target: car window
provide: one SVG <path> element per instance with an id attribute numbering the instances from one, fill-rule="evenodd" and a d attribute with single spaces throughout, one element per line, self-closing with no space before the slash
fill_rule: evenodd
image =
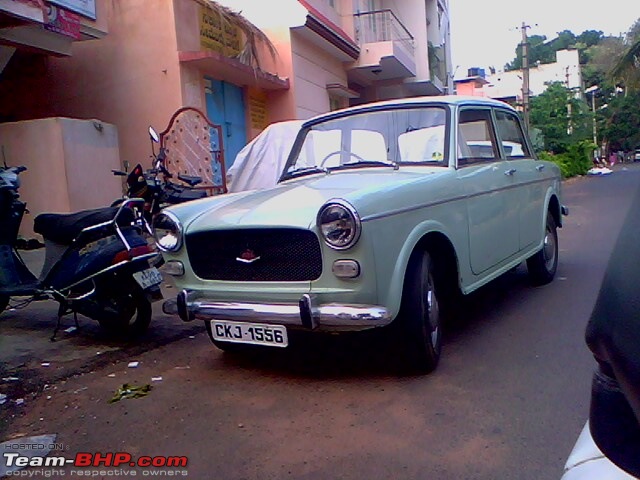
<path id="1" fill-rule="evenodd" d="M 493 136 L 491 126 L 491 112 L 487 109 L 465 109 L 460 112 L 458 128 L 458 161 L 459 165 L 495 160 L 499 157 L 495 142 Z"/>
<path id="2" fill-rule="evenodd" d="M 328 157 L 333 152 L 341 150 L 341 142 L 342 136 L 340 130 L 315 130 L 309 132 L 305 140 L 303 147 L 299 153 L 298 164 L 301 168 L 305 168 L 315 166 L 315 159 L 322 159 Z M 330 156 L 328 160 L 332 160 Z M 335 161 L 339 161 L 338 157 Z"/>
<path id="3" fill-rule="evenodd" d="M 448 163 L 446 148 L 447 130 L 446 126 L 447 112 L 443 106 L 429 106 L 386 110 L 366 111 L 330 118 L 312 125 L 304 130 L 302 140 L 292 152 L 285 169 L 285 177 L 315 173 L 319 170 L 347 169 L 365 167 L 394 167 L 404 164 L 420 164 L 446 167 Z"/>
<path id="4" fill-rule="evenodd" d="M 400 134 L 398 138 L 398 142 L 400 153 L 400 158 L 402 162 L 440 162 L 444 159 L 445 129 L 444 125 L 436 125 L 436 126 L 421 128 L 413 130 Z"/>
<path id="5" fill-rule="evenodd" d="M 358 158 L 374 161 L 383 162 L 387 160 L 387 148 L 384 136 L 380 132 L 365 130 L 351 130 L 351 144 L 350 149 L 355 155 L 348 160 L 351 161 L 357 161 Z"/>
<path id="6" fill-rule="evenodd" d="M 507 158 L 523 158 L 531 156 L 519 121 L 516 115 L 512 113 L 501 111 L 496 111 L 497 127 L 497 131 Z"/>

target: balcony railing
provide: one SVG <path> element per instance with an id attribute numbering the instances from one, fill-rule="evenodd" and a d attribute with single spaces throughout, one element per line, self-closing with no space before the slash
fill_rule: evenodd
<path id="1" fill-rule="evenodd" d="M 362 12 L 354 14 L 356 39 L 360 45 L 371 43 L 391 41 L 398 44 L 410 58 L 414 58 L 414 38 L 408 30 L 390 9 L 383 9 L 374 11 Z"/>

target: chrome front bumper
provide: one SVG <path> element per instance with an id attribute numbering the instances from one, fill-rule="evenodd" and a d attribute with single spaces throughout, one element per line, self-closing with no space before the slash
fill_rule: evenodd
<path id="1" fill-rule="evenodd" d="M 212 320 L 242 321 L 259 323 L 283 325 L 287 326 L 334 331 L 345 329 L 363 329 L 384 326 L 390 323 L 392 319 L 388 310 L 382 306 L 355 304 L 319 304 L 313 295 L 306 294 L 302 296 L 297 304 L 285 303 L 274 303 L 270 304 L 242 302 L 216 301 L 199 298 L 196 292 L 182 290 L 175 300 L 168 300 L 163 305 L 163 311 L 167 314 L 178 314 L 183 321 L 191 321 L 195 319 Z"/>

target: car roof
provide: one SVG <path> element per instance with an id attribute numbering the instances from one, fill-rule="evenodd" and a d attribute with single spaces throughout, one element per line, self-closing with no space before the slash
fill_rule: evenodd
<path id="1" fill-rule="evenodd" d="M 326 113 L 313 117 L 305 121 L 303 127 L 334 118 L 338 118 L 361 112 L 385 110 L 391 107 L 405 107 L 418 106 L 441 105 L 445 104 L 454 105 L 464 105 L 502 107 L 510 110 L 515 111 L 510 105 L 504 102 L 484 97 L 451 95 L 443 96 L 431 96 L 413 97 L 376 102 L 368 103 Z"/>

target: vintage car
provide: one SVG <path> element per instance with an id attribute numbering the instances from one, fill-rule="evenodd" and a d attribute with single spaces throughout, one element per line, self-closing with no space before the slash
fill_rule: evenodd
<path id="1" fill-rule="evenodd" d="M 401 350 L 411 368 L 425 373 L 436 367 L 441 353 L 443 324 L 456 314 L 460 296 L 470 293 L 526 260 L 530 275 L 537 285 L 552 281 L 558 265 L 557 227 L 562 226 L 561 179 L 558 166 L 535 158 L 516 111 L 505 103 L 486 99 L 447 96 L 415 98 L 375 103 L 335 111 L 310 119 L 302 125 L 277 185 L 271 189 L 223 195 L 168 208 L 154 219 L 155 238 L 165 260 L 165 273 L 173 276 L 180 292 L 176 299 L 165 303 L 165 313 L 178 313 L 183 320 L 203 319 L 214 344 L 224 350 L 238 350 L 250 345 L 287 347 L 291 330 L 341 332 L 389 326 L 389 335 L 404 345 Z"/>

